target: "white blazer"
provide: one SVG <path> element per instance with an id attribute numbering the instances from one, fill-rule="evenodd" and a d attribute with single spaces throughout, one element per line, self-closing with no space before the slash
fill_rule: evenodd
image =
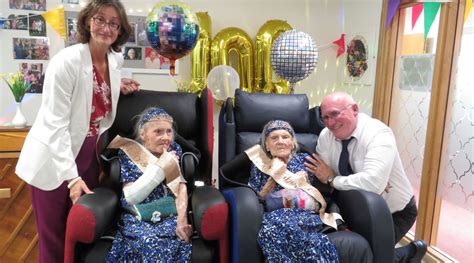
<path id="1" fill-rule="evenodd" d="M 53 190 L 59 187 L 64 181 L 77 177 L 78 172 L 75 160 L 89 130 L 93 91 L 93 70 L 91 54 L 88 44 L 77 44 L 62 50 L 52 58 L 47 69 L 45 76 L 41 108 L 33 125 L 27 136 L 16 167 L 16 174 L 27 183 L 43 190 Z M 123 59 L 120 53 L 109 52 L 108 57 L 112 103 L 112 111 L 100 123 L 99 134 L 101 134 L 111 126 L 115 117 L 117 104 L 120 93 L 121 69 Z"/>

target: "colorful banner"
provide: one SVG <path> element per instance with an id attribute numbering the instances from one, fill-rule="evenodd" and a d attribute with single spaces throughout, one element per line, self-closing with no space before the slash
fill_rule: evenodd
<path id="1" fill-rule="evenodd" d="M 66 31 L 66 27 L 64 9 L 62 6 L 61 8 L 57 8 L 47 12 L 45 12 L 41 14 L 46 21 L 60 36 L 62 39 L 66 40 L 67 35 Z"/>
<path id="2" fill-rule="evenodd" d="M 392 20 L 397 10 L 400 3 L 400 0 L 389 0 L 389 4 L 387 14 L 386 27 L 389 27 Z"/>
<path id="3" fill-rule="evenodd" d="M 469 16 L 470 12 L 472 8 L 472 3 L 473 5 L 474 0 L 470 1 L 466 1 L 466 5 L 464 18 L 464 22 L 466 22 Z"/>
<path id="4" fill-rule="evenodd" d="M 424 38 L 426 39 L 433 22 L 440 8 L 441 3 L 437 2 L 425 2 L 424 4 L 423 2 L 424 8 Z"/>
<path id="5" fill-rule="evenodd" d="M 418 4 L 412 7 L 412 29 L 413 29 L 420 15 L 423 10 L 423 4 Z"/>
<path id="6" fill-rule="evenodd" d="M 341 37 L 338 39 L 332 42 L 334 44 L 338 46 L 336 58 L 337 58 L 341 55 L 345 53 L 345 34 L 341 34 Z"/>

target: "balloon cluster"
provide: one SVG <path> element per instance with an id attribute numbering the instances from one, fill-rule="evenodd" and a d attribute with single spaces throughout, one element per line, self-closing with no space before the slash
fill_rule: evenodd
<path id="1" fill-rule="evenodd" d="M 170 74 L 174 75 L 175 60 L 189 54 L 196 44 L 199 32 L 199 27 L 198 20 L 195 14 L 191 12 L 190 8 L 182 3 L 164 1 L 154 6 L 152 10 L 148 15 L 146 21 L 146 31 L 148 40 L 152 48 L 156 50 L 162 56 L 170 59 Z"/>

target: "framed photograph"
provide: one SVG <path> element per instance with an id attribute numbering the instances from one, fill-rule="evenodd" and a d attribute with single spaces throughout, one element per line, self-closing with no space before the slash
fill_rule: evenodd
<path id="1" fill-rule="evenodd" d="M 127 41 L 127 44 L 136 45 L 136 25 L 137 27 L 136 23 L 132 22 L 131 21 L 130 26 L 132 30 L 130 35 Z"/>
<path id="2" fill-rule="evenodd" d="M 73 17 L 67 17 L 66 21 L 67 25 L 67 44 L 68 46 L 73 45 L 77 43 L 78 32 L 77 31 L 77 18 Z"/>
<path id="3" fill-rule="evenodd" d="M 13 38 L 13 58 L 16 59 L 44 60 L 49 60 L 49 42 L 47 37 L 37 37 L 35 38 Z"/>
<path id="4" fill-rule="evenodd" d="M 32 10 L 33 11 L 46 11 L 46 0 L 9 0 L 9 8 L 12 9 Z"/>
<path id="5" fill-rule="evenodd" d="M 46 36 L 46 22 L 42 15 L 36 14 L 29 14 L 29 32 L 30 36 Z"/>
<path id="6" fill-rule="evenodd" d="M 28 80 L 31 84 L 30 88 L 27 91 L 27 93 L 42 93 L 43 87 L 44 77 L 43 64 L 41 63 L 20 63 L 19 66 L 20 71 L 23 72 L 24 78 Z"/>
<path id="7" fill-rule="evenodd" d="M 10 14 L 3 22 L 3 29 L 18 30 L 28 30 L 28 19 L 27 15 L 18 15 Z"/>
<path id="8" fill-rule="evenodd" d="M 142 47 L 150 46 L 150 45 L 147 38 L 146 29 L 145 22 L 146 24 L 146 18 L 144 17 L 136 17 L 136 27 L 137 45 L 140 46 L 144 46 Z"/>
<path id="9" fill-rule="evenodd" d="M 130 47 L 131 46 L 128 46 L 123 49 L 124 60 L 142 60 L 142 47 L 138 47 L 134 46 Z"/>

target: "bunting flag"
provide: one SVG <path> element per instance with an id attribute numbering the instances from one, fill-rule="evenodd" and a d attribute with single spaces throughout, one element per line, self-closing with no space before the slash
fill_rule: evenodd
<path id="1" fill-rule="evenodd" d="M 423 4 L 417 4 L 412 7 L 412 29 L 413 29 L 420 15 L 423 10 Z"/>
<path id="2" fill-rule="evenodd" d="M 464 18 L 464 22 L 466 22 L 469 16 L 474 0 L 470 1 L 468 1 L 470 0 L 466 1 L 466 5 Z"/>
<path id="3" fill-rule="evenodd" d="M 433 22 L 436 17 L 437 14 L 440 7 L 441 3 L 437 2 L 425 2 L 424 4 L 423 2 L 424 8 L 424 38 L 426 39 Z"/>
<path id="4" fill-rule="evenodd" d="M 400 3 L 400 0 L 389 0 L 388 6 L 387 17 L 386 23 L 386 27 L 389 27 L 392 20 L 397 10 Z"/>
<path id="5" fill-rule="evenodd" d="M 340 38 L 332 42 L 334 44 L 338 46 L 336 58 L 337 58 L 341 55 L 345 53 L 345 34 L 341 34 Z"/>
<path id="6" fill-rule="evenodd" d="M 64 9 L 62 6 L 61 8 L 57 8 L 50 11 L 45 12 L 41 14 L 45 20 L 60 36 L 62 38 L 65 40 L 67 39 L 66 27 Z"/>

